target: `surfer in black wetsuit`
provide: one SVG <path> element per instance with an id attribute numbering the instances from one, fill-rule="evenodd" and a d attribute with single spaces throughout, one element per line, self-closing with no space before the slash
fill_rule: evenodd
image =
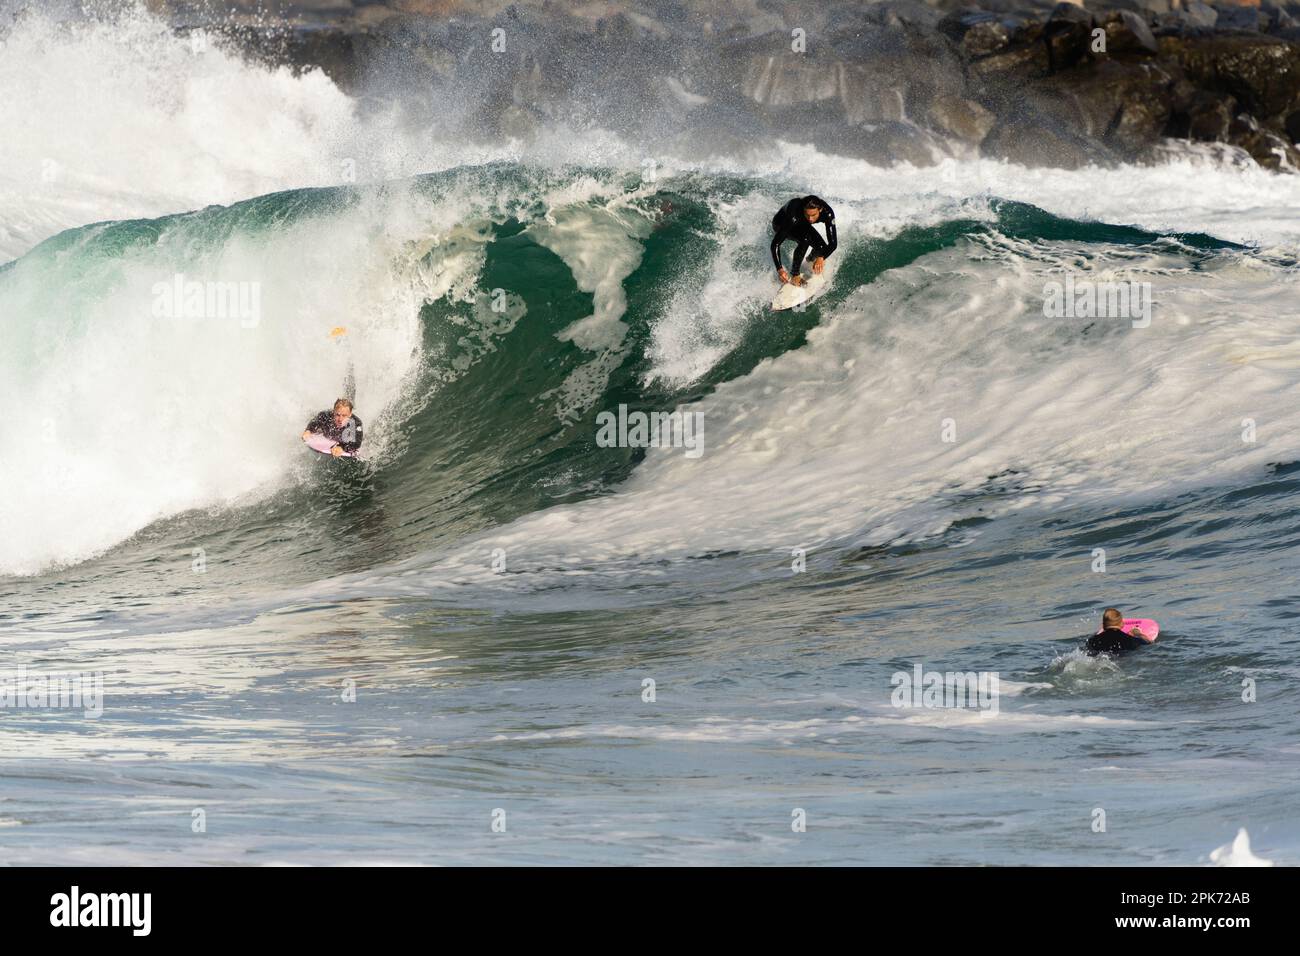
<path id="1" fill-rule="evenodd" d="M 815 195 L 792 199 L 777 212 L 772 221 L 775 234 L 771 243 L 771 256 L 782 282 L 802 286 L 801 266 L 810 246 L 814 253 L 812 264 L 814 274 L 821 274 L 825 261 L 837 248 L 837 242 L 834 212 L 830 205 Z M 783 267 L 780 256 L 780 247 L 787 239 L 797 242 L 789 272 Z M 818 222 L 824 223 L 826 232 L 825 241 L 812 225 Z"/>
<path id="2" fill-rule="evenodd" d="M 1123 617 L 1120 611 L 1114 608 L 1109 608 L 1104 611 L 1102 621 L 1103 630 L 1089 638 L 1085 649 L 1089 656 L 1096 656 L 1100 654 L 1117 655 L 1146 645 L 1148 641 L 1143 638 L 1141 630 L 1135 627 L 1130 635 L 1122 630 Z"/>
<path id="3" fill-rule="evenodd" d="M 322 411 L 309 422 L 302 436 L 304 442 L 313 432 L 322 434 L 339 443 L 329 450 L 336 457 L 345 452 L 354 453 L 360 448 L 363 440 L 362 422 L 353 412 L 352 404 L 348 399 L 340 398 L 334 404 L 332 412 L 328 410 Z"/>

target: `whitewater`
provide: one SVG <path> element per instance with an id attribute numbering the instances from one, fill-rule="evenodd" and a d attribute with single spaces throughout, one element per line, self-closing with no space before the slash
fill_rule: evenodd
<path id="1" fill-rule="evenodd" d="M 1159 166 L 1063 171 L 972 160 L 883 168 L 784 141 L 704 159 L 668 155 L 597 128 L 552 128 L 530 141 L 467 142 L 394 103 L 355 99 L 322 74 L 256 65 L 217 43 L 202 49 L 140 12 L 79 26 L 31 15 L 0 33 L 0 385 L 8 414 L 0 463 L 0 640 L 7 668 L 103 674 L 104 713 L 5 709 L 0 848 L 15 862 L 124 862 L 1039 863 L 1200 864 L 1244 826 L 1256 853 L 1284 864 L 1298 860 L 1295 661 L 1300 559 L 1300 180 L 1183 149 Z M 812 191 L 835 205 L 841 237 L 828 293 L 803 313 L 770 314 L 769 221 L 782 201 Z M 1000 714 L 892 708 L 889 675 L 912 666 L 1002 674 Z M 600 447 L 595 416 L 618 406 L 700 416 L 705 451 Z M 1151 323 L 1045 316 L 1044 289 L 1065 279 L 1149 286 Z M 159 315 L 157 290 L 179 280 L 253 283 L 259 294 L 256 322 Z M 296 437 L 348 384 L 366 424 L 368 463 L 357 467 L 313 458 Z M 1103 607 L 1161 620 L 1160 644 L 1118 664 L 1078 652 Z M 509 840 L 494 840 L 487 813 L 500 805 L 512 815 Z M 188 824 L 198 805 L 221 824 L 198 836 Z M 790 831 L 794 807 L 808 809 L 808 833 Z M 1091 828 L 1094 808 L 1108 808 L 1109 831 Z"/>

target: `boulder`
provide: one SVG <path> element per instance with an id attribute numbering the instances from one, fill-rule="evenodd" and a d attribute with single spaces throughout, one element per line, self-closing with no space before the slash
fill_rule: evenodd
<path id="1" fill-rule="evenodd" d="M 1244 32 L 1261 32 L 1266 28 L 1268 20 L 1267 15 L 1259 6 L 1246 6 L 1220 3 L 1214 5 L 1217 14 L 1216 29 Z"/>
<path id="2" fill-rule="evenodd" d="M 1244 112 L 1269 123 L 1278 121 L 1295 109 L 1300 108 L 1300 92 L 1294 79 L 1300 76 L 1300 48 L 1277 38 L 1248 34 L 1216 34 L 1203 37 L 1162 37 L 1160 43 L 1164 56 L 1180 67 L 1189 80 L 1202 90 L 1234 96 Z"/>
<path id="3" fill-rule="evenodd" d="M 1218 15 L 1213 8 L 1196 0 L 1191 0 L 1180 9 L 1157 15 L 1153 32 L 1156 34 L 1207 31 L 1214 28 Z"/>
<path id="4" fill-rule="evenodd" d="M 1218 13 L 1210 6 L 1198 0 L 1190 0 L 1184 3 L 1181 11 L 1187 19 L 1189 24 L 1194 27 L 1209 29 L 1217 25 Z"/>
<path id="5" fill-rule="evenodd" d="M 1243 149 L 1262 167 L 1274 170 L 1285 170 L 1293 172 L 1300 170 L 1300 155 L 1292 144 L 1276 133 L 1264 127 L 1250 114 L 1242 113 L 1233 119 L 1229 129 L 1228 142 Z"/>
<path id="6" fill-rule="evenodd" d="M 1200 141 L 1227 142 L 1230 127 L 1236 112 L 1236 103 L 1232 97 L 1222 97 L 1198 90 L 1187 105 L 1178 111 L 1171 121 L 1169 132 L 1172 136 Z"/>
<path id="7" fill-rule="evenodd" d="M 979 24 L 998 21 L 998 14 L 986 10 L 974 7 L 966 7 L 946 14 L 938 23 L 936 29 L 956 43 L 960 43 L 965 33 L 973 27 Z"/>
<path id="8" fill-rule="evenodd" d="M 1296 17 L 1283 8 L 1269 4 L 1262 7 L 1265 17 L 1264 30 L 1271 34 L 1282 34 L 1296 29 L 1300 24 Z"/>
<path id="9" fill-rule="evenodd" d="M 1118 10 L 1109 14 L 1103 23 L 1107 38 L 1106 49 L 1108 54 L 1125 53 L 1135 53 L 1154 54 L 1159 52 L 1159 46 L 1146 21 L 1137 14 L 1126 10 Z"/>
<path id="10" fill-rule="evenodd" d="M 814 124 L 793 129 L 782 136 L 792 141 L 813 143 L 823 152 L 865 159 L 879 165 L 890 165 L 897 162 L 906 162 L 916 166 L 931 166 L 949 152 L 943 143 L 931 133 L 908 122 L 887 121 L 853 126 L 841 124 Z"/>
<path id="11" fill-rule="evenodd" d="M 1046 166 L 1073 169 L 1091 165 L 1114 166 L 1119 158 L 1105 146 L 1074 130 L 1054 122 L 1050 118 L 1028 112 L 1000 118 L 981 144 L 981 153 L 986 156 L 1028 166 Z"/>
<path id="12" fill-rule="evenodd" d="M 963 51 L 971 58 L 975 58 L 990 55 L 1008 47 L 1011 42 L 1010 31 L 998 18 L 973 24 L 963 35 L 961 43 Z"/>
<path id="13" fill-rule="evenodd" d="M 935 29 L 943 15 L 935 6 L 916 0 L 880 0 L 867 6 L 862 11 L 863 17 L 869 22 L 885 26 L 899 26 L 903 24 L 910 24 L 929 29 Z"/>
<path id="14" fill-rule="evenodd" d="M 1060 3 L 1053 10 L 1043 27 L 1042 35 L 1048 73 L 1066 69 L 1091 56 L 1090 46 L 1092 31 L 1097 25 L 1092 13 L 1080 6 L 1070 3 Z"/>
<path id="15" fill-rule="evenodd" d="M 977 102 L 960 96 L 945 94 L 934 99 L 922 121 L 930 129 L 972 145 L 979 145 L 997 121 L 993 113 Z"/>

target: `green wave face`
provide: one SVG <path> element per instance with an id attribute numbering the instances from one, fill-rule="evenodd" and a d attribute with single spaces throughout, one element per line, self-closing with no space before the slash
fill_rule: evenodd
<path id="1" fill-rule="evenodd" d="M 842 241 L 830 291 L 805 311 L 771 313 L 767 220 L 789 193 L 772 182 L 688 174 L 652 182 L 597 169 L 542 170 L 499 164 L 432 175 L 375 188 L 299 190 L 155 220 L 95 224 L 56 235 L 0 271 L 4 378 L 16 399 L 53 412 L 22 435 L 28 485 L 58 488 L 68 508 L 29 530 L 51 544 L 36 555 L 6 551 L 4 571 L 32 574 L 58 567 L 90 604 L 104 573 L 174 566 L 201 546 L 229 586 L 309 580 L 400 559 L 552 505 L 608 494 L 631 474 L 645 452 L 597 445 L 597 414 L 606 410 L 671 411 L 803 344 L 809 331 L 877 277 L 943 249 L 995 232 L 1011 240 L 1145 246 L 1159 238 L 1139 230 L 1058 219 L 1030 206 L 994 202 L 970 215 L 942 218 L 873 240 L 853 228 L 854 203 L 838 203 Z M 353 387 L 371 459 L 362 465 L 317 459 L 297 445 L 303 421 Z M 157 314 L 159 296 L 180 275 L 184 282 L 243 281 L 258 288 L 258 322 Z M 673 322 L 689 332 L 690 371 L 667 373 L 657 336 Z M 144 596 L 190 586 L 133 573 L 131 587 Z M 721 272 L 730 276 L 723 310 L 700 301 Z M 1224 243 L 1180 236 L 1186 256 L 1210 255 Z M 103 525 L 107 513 L 121 519 L 96 538 L 77 537 L 79 528 Z M 725 327 L 697 320 L 692 309 L 726 311 Z"/>

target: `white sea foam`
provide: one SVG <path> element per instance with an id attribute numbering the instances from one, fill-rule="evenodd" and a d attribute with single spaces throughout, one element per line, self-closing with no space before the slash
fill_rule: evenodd
<path id="1" fill-rule="evenodd" d="M 1237 835 L 1231 843 L 1219 847 L 1210 852 L 1210 860 L 1214 865 L 1224 867 L 1270 867 L 1274 865 L 1273 861 L 1259 857 L 1252 851 L 1249 836 L 1245 828 L 1239 828 Z"/>
<path id="2" fill-rule="evenodd" d="M 811 718 L 799 720 L 779 720 L 750 718 L 706 717 L 680 723 L 592 724 L 496 735 L 493 739 L 504 742 L 566 740 L 590 738 L 612 738 L 715 743 L 735 743 L 773 741 L 792 743 L 815 741 L 857 733 L 875 733 L 884 728 L 936 728 L 1001 733 L 1038 733 L 1050 730 L 1092 732 L 1099 729 L 1145 726 L 1141 722 L 1098 715 L 1040 713 L 1035 711 L 1002 712 L 989 716 L 977 709 L 949 708 L 919 708 L 887 711 L 882 716 L 853 714 L 838 718 Z"/>

